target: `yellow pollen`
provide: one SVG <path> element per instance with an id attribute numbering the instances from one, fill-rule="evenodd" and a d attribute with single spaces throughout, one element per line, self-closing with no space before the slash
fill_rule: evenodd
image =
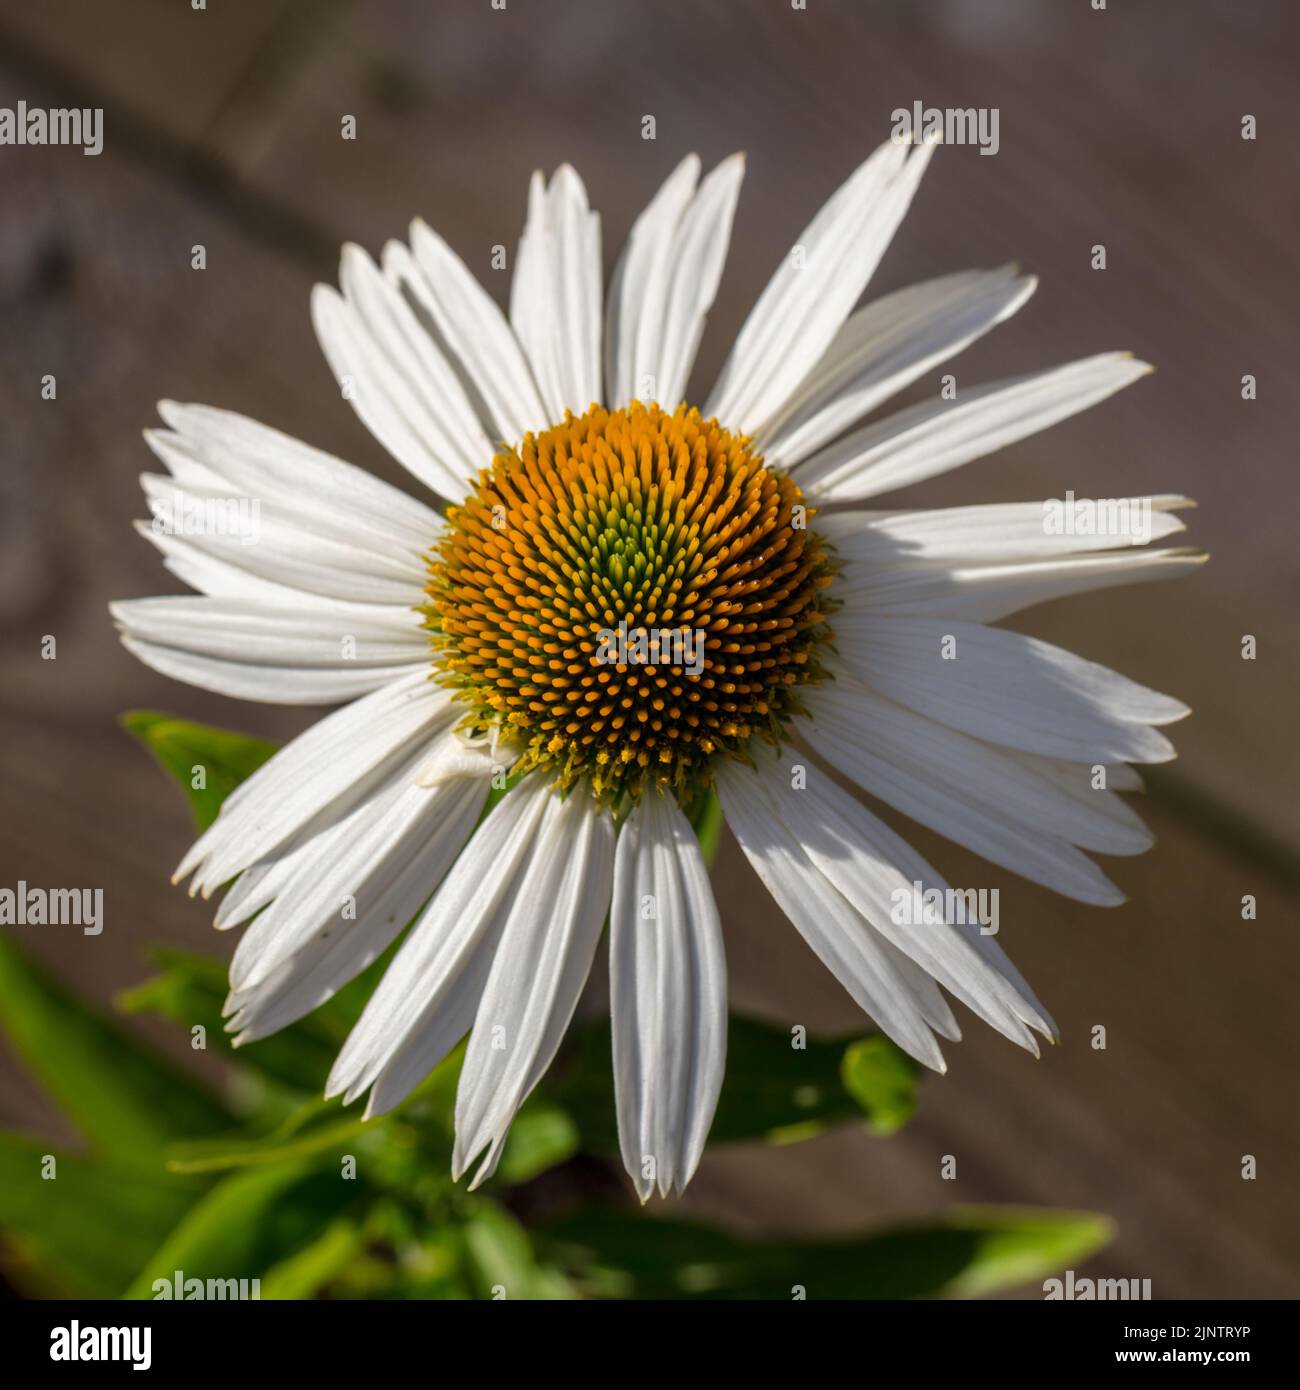
<path id="1" fill-rule="evenodd" d="M 805 525 L 812 514 L 792 478 L 765 465 L 748 440 L 683 405 L 673 412 L 636 403 L 613 412 L 597 406 L 497 454 L 461 507 L 449 508 L 447 529 L 429 554 L 425 612 L 436 668 L 467 707 L 466 726 L 499 731 L 519 773 L 543 768 L 565 792 L 584 781 L 599 800 L 613 806 L 655 782 L 685 802 L 709 785 L 716 756 L 744 756 L 751 737 L 778 740 L 797 705 L 797 686 L 823 680 L 817 649 L 829 639 L 823 593 L 834 570 L 825 545 Z"/>

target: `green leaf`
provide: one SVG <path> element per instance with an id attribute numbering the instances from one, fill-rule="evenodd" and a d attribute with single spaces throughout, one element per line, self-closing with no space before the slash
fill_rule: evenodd
<path id="1" fill-rule="evenodd" d="M 199 1024 L 206 1029 L 210 1047 L 231 1050 L 221 1011 L 228 991 L 227 966 L 209 957 L 168 949 L 152 950 L 150 956 L 161 968 L 161 973 L 119 994 L 115 1002 L 125 1012 L 163 1016 L 189 1029 Z M 276 1081 L 309 1092 L 319 1092 L 350 1025 L 340 1017 L 333 1000 L 325 1006 L 273 1036 L 240 1049 L 233 1055 L 242 1066 L 252 1067 Z"/>
<path id="2" fill-rule="evenodd" d="M 440 1204 L 421 1213 L 410 1203 L 383 1197 L 375 1199 L 357 1223 L 359 1240 L 353 1256 L 340 1264 L 322 1287 L 328 1297 L 344 1299 L 374 1298 L 424 1300 L 462 1300 L 475 1296 L 467 1278 L 464 1227 L 458 1217 L 465 1214 L 463 1193 L 450 1204 Z M 267 1293 L 278 1271 L 271 1270 L 263 1282 L 263 1296 L 285 1296 Z"/>
<path id="3" fill-rule="evenodd" d="M 343 1115 L 338 1105 L 313 1102 L 312 1109 L 327 1108 L 329 1114 L 305 1125 L 299 1117 L 294 1117 L 272 1134 L 260 1137 L 236 1136 L 174 1144 L 167 1150 L 166 1169 L 176 1173 L 208 1173 L 310 1159 L 339 1151 L 376 1123 L 364 1121 L 359 1114 Z"/>
<path id="4" fill-rule="evenodd" d="M 1096 1214 L 1008 1208 L 956 1208 L 934 1222 L 833 1242 L 752 1242 L 684 1222 L 647 1220 L 625 1210 L 586 1210 L 541 1235 L 541 1252 L 569 1271 L 580 1291 L 592 1296 L 654 1298 L 880 1299 L 978 1296 L 1033 1283 L 1086 1260 L 1109 1241 L 1114 1231 L 1108 1219 Z"/>
<path id="5" fill-rule="evenodd" d="M 973 1297 L 1043 1280 L 1083 1262 L 1108 1245 L 1115 1235 L 1114 1221 L 1102 1214 L 1026 1208 L 968 1207 L 950 1212 L 947 1224 L 954 1236 L 965 1235 L 977 1241 L 978 1253 L 944 1291 L 952 1296 Z"/>
<path id="6" fill-rule="evenodd" d="M 707 790 L 701 794 L 687 810 L 687 814 L 700 845 L 702 857 L 706 866 L 711 866 L 715 857 L 725 821 L 720 800 L 715 791 Z"/>
<path id="7" fill-rule="evenodd" d="M 885 1038 L 820 1040 L 796 1037 L 789 1031 L 733 1015 L 729 1021 L 727 1068 L 710 1142 L 733 1142 L 763 1139 L 780 1144 L 805 1139 L 835 1124 L 863 1118 L 880 1133 L 892 1132 L 912 1112 L 919 1069 Z M 573 1116 L 586 1151 L 613 1152 L 617 1150 L 609 1022 L 605 1020 L 575 1032 L 570 1055 L 545 1085 L 545 1093 Z M 857 1049 L 852 1064 L 846 1064 L 846 1049 Z"/>
<path id="8" fill-rule="evenodd" d="M 512 1122 L 496 1175 L 509 1186 L 524 1183 L 573 1156 L 579 1148 L 579 1136 L 577 1128 L 567 1111 L 543 1100 L 533 1099 L 524 1105 Z"/>
<path id="9" fill-rule="evenodd" d="M 512 1215 L 497 1203 L 479 1197 L 465 1223 L 464 1236 L 474 1290 L 479 1297 L 512 1300 L 547 1300 L 571 1298 L 575 1296 L 570 1282 L 556 1270 L 538 1261 L 528 1234 Z"/>
<path id="10" fill-rule="evenodd" d="M 51 1296 L 110 1298 L 119 1294 L 148 1255 L 202 1193 L 201 1185 L 140 1168 L 58 1153 L 46 1145 L 14 1134 L 0 1134 L 0 1226 L 5 1229 L 6 1271 L 18 1287 Z M 44 1176 L 52 1158 L 53 1177 Z"/>
<path id="11" fill-rule="evenodd" d="M 882 1035 L 874 1035 L 850 1044 L 844 1051 L 840 1068 L 840 1081 L 865 1114 L 867 1126 L 873 1133 L 883 1137 L 896 1132 L 913 1116 L 917 1102 L 917 1083 L 921 1070 L 919 1065 Z"/>
<path id="12" fill-rule="evenodd" d="M 159 1164 L 161 1147 L 173 1140 L 212 1132 L 231 1125 L 232 1114 L 194 1082 L 64 991 L 49 975 L 28 960 L 14 942 L 0 937 L 0 1024 L 27 1065 L 96 1148 L 109 1155 Z"/>
<path id="13" fill-rule="evenodd" d="M 351 1220 L 341 1219 L 330 1224 L 316 1240 L 270 1267 L 261 1281 L 260 1293 L 263 1300 L 300 1300 L 314 1297 L 343 1274 L 363 1250 L 365 1239 L 363 1231 Z"/>
<path id="14" fill-rule="evenodd" d="M 239 1171 L 211 1187 L 148 1258 L 124 1296 L 135 1299 L 152 1299 L 156 1279 L 171 1280 L 178 1269 L 188 1279 L 230 1279 L 257 1278 L 317 1239 L 356 1195 L 356 1183 L 331 1173 L 313 1173 L 303 1164 L 282 1164 Z"/>
<path id="15" fill-rule="evenodd" d="M 475 1296 L 469 1280 L 472 1270 L 467 1269 L 467 1253 L 463 1227 L 450 1223 L 445 1225 L 425 1228 L 418 1237 L 402 1244 L 398 1249 L 399 1263 L 391 1272 L 392 1282 L 384 1296 L 408 1299 L 435 1300 L 464 1300 Z M 357 1266 L 349 1266 L 342 1292 L 344 1296 L 354 1296 Z"/>
<path id="16" fill-rule="evenodd" d="M 492 786 L 488 792 L 478 818 L 475 829 L 481 826 L 491 812 L 496 806 L 509 792 L 515 788 L 522 779 L 522 774 L 508 776 L 503 787 Z"/>
<path id="17" fill-rule="evenodd" d="M 163 768 L 172 774 L 185 792 L 199 829 L 206 829 L 215 819 L 224 798 L 277 751 L 277 745 L 261 739 L 187 721 L 154 711 L 130 711 L 121 716 L 120 723 L 146 746 Z M 200 768 L 203 787 L 194 786 Z"/>

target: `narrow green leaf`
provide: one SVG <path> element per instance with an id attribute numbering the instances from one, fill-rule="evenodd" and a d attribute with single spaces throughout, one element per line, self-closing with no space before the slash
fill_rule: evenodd
<path id="1" fill-rule="evenodd" d="M 122 1011 L 163 1016 L 187 1029 L 200 1025 L 206 1029 L 210 1048 L 231 1048 L 221 1011 L 228 991 L 226 966 L 210 958 L 170 949 L 152 950 L 151 957 L 160 967 L 159 974 L 119 994 L 115 1002 Z M 240 1049 L 234 1054 L 240 1065 L 250 1067 L 283 1084 L 313 1093 L 320 1090 L 349 1027 L 330 1002 L 314 1013 L 269 1038 Z"/>
<path id="2" fill-rule="evenodd" d="M 154 1281 L 173 1280 L 177 1270 L 188 1280 L 257 1278 L 318 1238 L 355 1197 L 357 1184 L 336 1173 L 313 1173 L 303 1164 L 281 1164 L 236 1172 L 211 1187 L 148 1258 L 127 1291 L 126 1298 L 149 1299 L 155 1296 Z"/>
<path id="3" fill-rule="evenodd" d="M 343 1274 L 364 1249 L 364 1232 L 350 1220 L 340 1219 L 330 1224 L 317 1239 L 270 1267 L 261 1281 L 260 1293 L 263 1300 L 300 1300 L 314 1297 Z"/>
<path id="4" fill-rule="evenodd" d="M 506 1209 L 486 1198 L 479 1198 L 465 1223 L 464 1235 L 474 1289 L 479 1297 L 513 1301 L 567 1299 L 575 1296 L 572 1286 L 558 1271 L 538 1261 L 527 1232 Z"/>
<path id="5" fill-rule="evenodd" d="M 160 1150 L 169 1141 L 212 1132 L 232 1124 L 232 1114 L 196 1083 L 71 996 L 9 940 L 0 937 L 0 1024 L 24 1061 L 96 1148 L 110 1155 L 160 1164 Z"/>
<path id="6" fill-rule="evenodd" d="M 1094 1214 L 1002 1208 L 958 1208 L 933 1222 L 835 1242 L 752 1242 L 684 1222 L 647 1220 L 625 1210 L 587 1209 L 541 1235 L 539 1250 L 569 1272 L 579 1290 L 590 1296 L 650 1298 L 875 1299 L 978 1296 L 1034 1283 L 1084 1261 L 1108 1242 L 1114 1231 L 1108 1219 Z"/>
<path id="7" fill-rule="evenodd" d="M 167 1152 L 166 1169 L 175 1173 L 212 1173 L 305 1159 L 339 1150 L 361 1134 L 365 1122 L 356 1117 L 285 1139 L 270 1137 L 254 1139 L 232 1138 L 172 1145 Z"/>
<path id="8" fill-rule="evenodd" d="M 19 1288 L 52 1296 L 107 1298 L 120 1294 L 147 1256 L 201 1194 L 203 1185 L 150 1170 L 56 1152 L 45 1144 L 14 1134 L 0 1134 L 0 1226 L 5 1229 L 6 1271 Z"/>
<path id="9" fill-rule="evenodd" d="M 477 822 L 476 827 L 480 826 L 496 806 L 522 779 L 521 775 L 513 775 L 506 779 L 505 785 L 500 787 L 494 786 L 488 792 Z"/>
<path id="10" fill-rule="evenodd" d="M 974 1297 L 1040 1281 L 1080 1264 L 1108 1245 L 1115 1235 L 1114 1221 L 1102 1214 L 1027 1208 L 967 1207 L 950 1212 L 947 1225 L 955 1235 L 966 1234 L 977 1241 L 978 1252 L 958 1277 L 952 1280 L 944 1292 L 953 1297 Z"/>
<path id="11" fill-rule="evenodd" d="M 711 866 L 716 854 L 725 821 L 720 800 L 715 791 L 709 790 L 704 792 L 688 810 L 688 815 L 700 845 L 702 857 L 706 866 Z"/>
<path id="12" fill-rule="evenodd" d="M 186 794 L 199 829 L 205 829 L 213 822 L 226 796 L 277 751 L 277 745 L 261 739 L 179 719 L 161 712 L 130 711 L 121 716 L 120 724 L 144 744 L 164 769 L 171 773 Z"/>

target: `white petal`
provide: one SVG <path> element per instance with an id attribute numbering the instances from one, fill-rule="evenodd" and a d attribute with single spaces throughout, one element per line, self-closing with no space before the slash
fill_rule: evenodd
<path id="1" fill-rule="evenodd" d="M 836 615 L 835 623 L 842 663 L 857 677 L 882 694 L 941 723 L 987 741 L 1064 760 L 1090 763 L 1167 761 L 1174 756 L 1171 743 L 1153 727 L 1185 717 L 1187 706 L 1060 648 L 1022 634 L 952 620 L 865 618 Z M 955 659 L 945 659 L 945 650 L 955 650 Z"/>
<path id="2" fill-rule="evenodd" d="M 659 354 L 658 385 L 661 403 L 674 406 L 684 400 L 709 311 L 715 298 L 729 247 L 735 209 L 744 173 L 744 156 L 737 154 L 722 161 L 702 182 L 676 233 L 673 254 L 674 263 Z"/>
<path id="3" fill-rule="evenodd" d="M 375 808 L 388 807 L 399 794 L 408 794 L 412 814 L 426 808 L 442 836 L 454 819 L 452 802 L 429 796 L 430 789 L 449 789 L 460 799 L 470 792 L 476 807 L 482 804 L 485 782 L 497 765 L 486 744 L 470 747 L 455 730 L 438 734 L 428 746 L 419 746 L 411 759 L 385 774 L 385 779 L 357 800 L 351 800 L 334 817 L 318 817 L 239 875 L 222 899 L 213 924 L 222 931 L 247 921 L 278 897 L 284 896 L 289 882 L 310 882 L 336 859 L 350 852 L 353 841 L 379 813 Z M 451 744 L 458 750 L 446 760 L 447 774 L 435 782 L 424 782 L 421 770 L 435 761 Z"/>
<path id="4" fill-rule="evenodd" d="M 983 801 L 992 813 L 1096 853 L 1125 856 L 1142 853 L 1154 843 L 1150 830 L 1113 790 L 1092 790 L 1092 768 L 988 745 L 885 699 L 844 674 L 835 681 L 807 692 L 805 701 L 813 718 L 799 729 L 817 747 L 828 740 L 846 756 L 826 759 L 873 794 L 913 816 L 913 812 L 883 790 L 884 769 L 877 769 L 877 759 L 915 778 L 941 782 L 949 799 Z M 1120 767 L 1106 769 L 1108 787 L 1118 789 L 1125 780 L 1119 776 Z"/>
<path id="5" fill-rule="evenodd" d="M 242 664 L 313 668 L 377 667 L 428 660 L 429 646 L 418 612 L 373 606 L 366 612 L 339 608 L 303 609 L 238 600 L 194 596 L 168 596 L 110 603 L 110 612 L 128 635 L 197 654 L 220 657 Z"/>
<path id="6" fill-rule="evenodd" d="M 155 512 L 151 520 L 138 522 L 136 529 L 165 553 L 206 555 L 286 588 L 302 590 L 347 602 L 413 606 L 421 601 L 425 570 L 420 560 L 409 553 L 390 547 L 387 552 L 350 540 L 326 536 L 304 519 L 276 506 L 262 506 L 255 517 L 250 511 L 244 521 L 225 515 L 229 494 L 207 494 L 147 473 L 140 480 Z M 188 516 L 200 519 L 198 527 L 189 527 Z M 218 509 L 209 516 L 203 509 L 211 504 Z"/>
<path id="7" fill-rule="evenodd" d="M 494 443 L 518 443 L 526 433 L 544 430 L 549 422 L 522 348 L 501 309 L 445 242 L 419 218 L 411 224 L 411 251 L 393 241 L 385 248 L 384 267 L 388 277 L 406 287 L 429 316 L 442 341 L 467 374 L 494 427 Z"/>
<path id="8" fill-rule="evenodd" d="M 410 661 L 380 666 L 354 666 L 343 663 L 333 667 L 257 664 L 197 654 L 180 648 L 158 644 L 123 634 L 122 645 L 148 667 L 169 678 L 232 698 L 271 704 L 308 705 L 330 705 L 354 699 L 386 686 L 412 669 Z"/>
<path id="9" fill-rule="evenodd" d="M 146 440 L 170 468 L 187 458 L 219 475 L 232 494 L 261 498 L 290 507 L 318 526 L 347 526 L 347 536 L 370 535 L 402 546 L 420 557 L 444 524 L 436 511 L 365 471 L 239 414 L 210 407 L 161 401 L 157 409 L 172 431 L 146 431 Z"/>
<path id="10" fill-rule="evenodd" d="M 327 942 L 354 927 L 345 910 L 357 914 L 386 910 L 384 896 L 391 888 L 391 871 L 400 866 L 414 844 L 428 840 L 428 827 L 448 811 L 466 782 L 477 789 L 477 804 L 480 808 L 490 786 L 492 763 L 484 756 L 476 776 L 433 790 L 416 785 L 409 760 L 384 783 L 354 806 L 296 856 L 296 868 L 272 903 L 249 925 L 237 947 L 231 966 L 231 987 L 243 991 L 261 983 L 285 962 L 314 941 Z M 415 901 L 400 897 L 394 916 L 401 916 L 392 933 L 401 930 L 461 846 L 457 843 L 435 876 L 432 864 Z M 465 826 L 466 836 L 474 826 L 471 818 Z"/>
<path id="11" fill-rule="evenodd" d="M 758 435 L 755 445 L 769 461 L 788 468 L 800 463 L 933 367 L 951 357 L 1010 316 L 1032 295 L 1037 282 L 1010 265 L 999 270 L 953 274 L 906 288 L 869 304 L 850 318 L 794 396 Z"/>
<path id="12" fill-rule="evenodd" d="M 340 813 L 383 779 L 383 773 L 453 723 L 459 710 L 452 706 L 449 692 L 433 684 L 419 667 L 378 690 L 326 716 L 279 751 L 227 797 L 216 820 L 192 847 L 173 876 L 175 882 L 195 872 L 191 891 L 210 892 L 248 866 L 268 856 L 315 817 L 333 808 Z"/>
<path id="13" fill-rule="evenodd" d="M 427 788 L 436 787 L 465 776 L 478 775 L 486 761 L 489 767 L 500 766 L 491 738 L 483 736 L 469 737 L 455 730 L 452 736 L 441 740 L 422 758 L 415 771 L 415 780 L 419 786 Z"/>
<path id="14" fill-rule="evenodd" d="M 538 172 L 530 185 L 529 212 L 519 249 L 509 315 L 517 337 L 527 354 L 551 423 L 561 422 L 566 409 L 580 415 L 601 398 L 600 317 L 600 216 L 590 210 L 584 185 L 571 165 L 560 166 L 547 189 Z"/>
<path id="15" fill-rule="evenodd" d="M 824 501 L 856 501 L 901 488 L 952 470 L 1038 432 L 1101 401 L 1150 372 L 1150 366 L 1126 353 L 1109 353 L 1015 379 L 961 390 L 956 400 L 930 399 L 869 425 L 806 460 L 799 469 L 799 483 L 806 492 Z"/>
<path id="16" fill-rule="evenodd" d="M 517 900 L 526 868 L 534 857 L 536 836 L 550 797 L 543 778 L 527 778 L 500 800 L 477 830 L 394 958 L 341 1051 L 326 1086 L 327 1096 L 343 1093 L 348 1103 L 373 1085 L 367 1114 L 383 1113 L 407 1095 L 470 1029 L 507 912 Z"/>
<path id="17" fill-rule="evenodd" d="M 340 830 L 347 820 L 346 810 L 334 819 L 321 818 L 295 833 L 248 867 L 230 884 L 221 900 L 214 918 L 214 926 L 219 930 L 228 930 L 247 921 L 276 898 L 306 860 L 315 856 L 322 846 L 330 842 L 341 848 L 351 827 Z"/>
<path id="18" fill-rule="evenodd" d="M 454 368 L 417 318 L 411 306 L 361 247 L 350 243 L 343 248 L 340 267 L 340 287 L 346 304 L 354 311 L 371 344 L 378 350 L 384 367 L 382 384 L 387 397 L 422 438 L 431 460 L 470 480 L 490 459 L 494 448 Z"/>
<path id="19" fill-rule="evenodd" d="M 616 851 L 611 911 L 610 968 L 614 1077 L 621 1151 L 624 1164 L 644 1202 L 657 1184 L 661 1195 L 682 1191 L 699 1164 L 724 1075 L 727 1021 L 725 960 L 718 916 L 698 842 L 688 821 L 671 798 L 646 793 L 620 830 Z M 653 1165 L 653 1177 L 645 1176 L 647 1159 Z"/>
<path id="20" fill-rule="evenodd" d="M 1105 769 L 1108 785 L 1116 791 L 1145 792 L 1145 783 L 1140 774 L 1133 768 L 1124 763 L 1109 765 Z M 1076 777 L 1078 765 L 1067 763 L 1052 759 L 1036 759 L 1034 755 L 1018 754 L 1021 758 L 1045 765 L 1048 770 L 1069 768 Z M 1091 774 L 1092 769 L 1088 768 L 1086 773 Z"/>
<path id="21" fill-rule="evenodd" d="M 1056 1030 L 990 936 L 983 936 L 976 923 L 950 924 L 935 916 L 913 925 L 898 921 L 895 910 L 902 894 L 911 897 L 915 884 L 946 891 L 943 881 L 915 851 L 837 786 L 819 768 L 805 767 L 803 787 L 792 789 L 790 754 L 768 760 L 755 777 L 774 815 L 786 823 L 797 823 L 799 840 L 810 864 L 865 917 L 872 927 L 1003 1035 L 1032 1051 L 1038 1050 L 1026 1024 L 1051 1037 Z M 807 891 L 814 881 L 806 873 L 790 884 L 791 892 Z"/>
<path id="22" fill-rule="evenodd" d="M 1078 900 L 1113 906 L 1124 897 L 1076 846 L 1107 854 L 1137 854 L 1150 847 L 1152 836 L 1135 816 L 1110 816 L 1097 793 L 1091 802 L 1074 797 L 1012 756 L 883 699 L 844 677 L 805 696 L 811 719 L 799 722 L 799 730 L 819 755 L 874 796 L 994 863 Z"/>
<path id="23" fill-rule="evenodd" d="M 743 327 L 704 412 L 731 428 L 753 433 L 783 406 L 822 356 L 845 321 L 878 264 L 906 210 L 933 150 L 928 144 L 910 154 L 904 144 L 888 142 L 877 149 L 834 194 L 800 236 L 793 251 L 774 274 Z"/>
<path id="24" fill-rule="evenodd" d="M 844 603 L 845 611 L 892 617 L 929 616 L 958 618 L 971 622 L 992 623 L 1028 607 L 1058 598 L 1120 585 L 1182 577 L 1197 570 L 1208 558 L 1205 554 L 1185 548 L 1037 561 L 1019 561 L 996 565 L 972 565 L 955 568 L 948 563 L 902 561 L 901 565 L 856 569 L 849 567 L 837 577 L 836 594 Z"/>
<path id="25" fill-rule="evenodd" d="M 699 169 L 698 157 L 688 156 L 670 176 L 634 226 L 610 291 L 606 334 L 607 376 L 611 406 L 625 406 L 634 398 L 658 402 L 670 410 L 683 400 L 707 315 L 715 297 L 726 256 L 745 163 L 738 154 L 720 163 L 694 192 Z"/>
<path id="26" fill-rule="evenodd" d="M 658 399 L 656 385 L 649 386 L 643 395 L 639 384 L 647 377 L 657 385 L 659 373 L 659 349 L 665 315 L 664 306 L 671 275 L 675 233 L 695 191 L 700 169 L 699 157 L 691 153 L 681 161 L 634 223 L 614 274 L 609 291 L 605 330 L 606 378 L 608 404 L 621 409 L 640 396 L 648 402 Z"/>
<path id="27" fill-rule="evenodd" d="M 549 1066 L 571 1018 L 588 975 L 610 901 L 615 839 L 610 816 L 579 790 L 563 800 L 551 795 L 528 869 L 504 925 L 467 1048 L 457 1094 L 453 1174 L 457 1177 L 486 1149 L 472 1185 L 480 1183 L 493 1172 L 514 1114 Z"/>
<path id="28" fill-rule="evenodd" d="M 340 268 L 344 296 L 327 286 L 316 285 L 311 298 L 312 320 L 322 349 L 341 389 L 361 420 L 387 450 L 415 476 L 443 497 L 460 500 L 477 469 L 490 462 L 493 449 L 458 380 L 404 301 L 360 248 L 346 247 Z"/>
<path id="29" fill-rule="evenodd" d="M 992 935 L 988 935 L 968 916 L 921 941 L 928 929 L 920 926 L 899 933 L 880 926 L 888 940 L 1006 1036 L 1037 1053 L 1036 1040 L 1018 1027 L 1023 1024 L 1053 1039 L 1059 1036 L 1055 1022 Z M 840 846 L 874 844 L 877 860 L 894 866 L 910 882 L 947 892 L 947 884 L 911 847 L 818 769 L 807 770 L 807 790 L 813 793 L 817 829 L 809 836 L 808 854 L 840 889 L 847 892 L 865 863 L 861 857 L 846 863 Z M 778 795 L 790 785 L 791 758 L 787 753 L 778 773 L 769 774 L 766 786 Z M 970 947 L 980 962 L 972 966 L 965 948 Z M 999 1008 L 1008 1011 L 999 1019 Z"/>
<path id="30" fill-rule="evenodd" d="M 757 774 L 733 764 L 718 772 L 717 788 L 729 826 L 761 881 L 814 952 L 859 1005 L 893 1041 L 914 1058 L 937 1071 L 945 1070 L 944 1061 L 929 1027 L 923 1003 L 891 953 L 856 909 L 810 861 L 797 835 L 772 808 Z"/>
<path id="31" fill-rule="evenodd" d="M 1147 833 L 1144 824 L 1117 792 L 1140 792 L 1145 789 L 1140 775 L 1125 763 L 1103 766 L 1099 774 L 1097 765 L 1086 765 L 1015 751 L 1008 751 L 1007 755 L 1085 805 L 1130 829 L 1136 827 Z"/>
<path id="32" fill-rule="evenodd" d="M 154 531 L 149 522 L 136 522 L 135 529 L 162 552 L 165 568 L 200 593 L 216 598 L 252 601 L 275 607 L 296 606 L 300 608 L 353 614 L 361 622 L 369 613 L 381 615 L 410 609 L 418 600 L 419 586 L 413 580 L 404 594 L 404 602 L 392 603 L 343 598 L 319 590 L 339 588 L 339 575 L 324 565 L 296 564 L 291 571 L 274 563 L 262 567 L 275 569 L 280 578 L 273 579 L 246 568 L 252 547 L 229 546 L 219 555 L 204 551 L 192 540 Z M 317 590 L 294 586 L 303 583 L 317 584 Z M 369 583 L 364 583 L 359 587 L 375 592 Z M 385 594 L 390 591 L 386 580 L 381 588 Z"/>
<path id="33" fill-rule="evenodd" d="M 984 564 L 1041 558 L 1055 559 L 1072 554 L 1139 546 L 1185 530 L 1182 522 L 1172 512 L 1195 504 L 1179 495 L 1108 500 L 1120 515 L 1149 515 L 1150 536 L 1099 528 L 1096 534 L 1073 535 L 1047 525 L 1047 502 L 984 505 L 912 511 L 845 511 L 817 517 L 816 531 L 835 543 L 839 555 L 862 565 L 892 566 L 911 561 Z M 1091 509 L 1107 503 L 1084 498 L 1075 505 Z"/>
<path id="34" fill-rule="evenodd" d="M 255 929 L 261 928 L 262 950 L 251 949 L 233 963 L 228 1028 L 238 1033 L 237 1044 L 269 1035 L 317 1007 L 379 956 L 401 932 L 447 871 L 473 830 L 486 794 L 490 768 L 481 778 L 465 778 L 415 799 L 409 783 L 394 788 L 385 804 L 365 807 L 368 824 L 354 812 L 318 839 L 312 859 L 301 857 L 299 873 L 289 878 L 277 899 L 259 916 L 240 943 L 241 951 Z M 262 925 L 274 915 L 277 919 L 272 931 Z M 343 916 L 346 902 L 353 915 Z"/>

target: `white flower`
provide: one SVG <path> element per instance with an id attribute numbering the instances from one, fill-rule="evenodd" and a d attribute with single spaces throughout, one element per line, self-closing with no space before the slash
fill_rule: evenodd
<path id="1" fill-rule="evenodd" d="M 437 496 L 423 503 L 330 456 L 228 411 L 166 403 L 148 441 L 171 475 L 143 480 L 170 515 L 205 516 L 254 498 L 259 534 L 140 524 L 195 595 L 114 604 L 126 647 L 162 673 L 233 697 L 338 708 L 241 784 L 177 870 L 205 895 L 230 882 L 216 926 L 248 924 L 231 964 L 230 1026 L 241 1043 L 273 1033 L 333 995 L 416 921 L 338 1058 L 328 1088 L 381 1113 L 401 1100 L 469 1032 L 457 1102 L 454 1170 L 491 1174 L 515 1112 L 551 1063 L 576 1006 L 608 915 L 615 1072 L 622 1156 L 642 1198 L 683 1189 L 702 1153 L 724 1072 L 727 989 L 718 914 L 685 806 L 715 788 L 741 848 L 808 944 L 887 1035 L 928 1066 L 944 1067 L 935 1036 L 960 1036 L 940 986 L 1026 1049 L 1055 1026 L 996 943 L 975 924 L 895 910 L 916 887 L 946 888 L 930 866 L 828 776 L 825 767 L 999 865 L 1087 903 L 1115 904 L 1122 896 L 1083 851 L 1131 855 L 1151 836 L 1116 792 L 1140 785 L 1130 765 L 1174 756 L 1159 727 L 1188 713 L 1183 705 L 1045 643 L 990 625 L 1028 605 L 1073 592 L 1184 573 L 1202 557 L 1143 545 L 1179 530 L 1177 496 L 1125 500 L 1105 514 L 1036 503 L 925 511 L 825 511 L 955 468 L 1098 402 L 1148 369 L 1114 353 L 917 405 L 863 425 L 865 416 L 1016 311 L 1035 287 L 1014 268 L 948 274 L 853 310 L 909 203 L 933 150 L 884 144 L 810 222 L 754 307 L 701 413 L 680 406 L 725 259 L 743 168 L 733 157 L 701 180 L 695 156 L 677 167 L 633 227 L 601 313 L 600 224 L 573 169 L 533 178 L 507 318 L 445 243 L 421 221 L 376 264 L 355 245 L 343 250 L 340 293 L 318 286 L 311 305 L 319 340 L 348 400 L 387 449 Z M 703 667 L 678 659 L 603 661 L 599 643 L 628 628 L 703 642 Z M 479 824 L 490 778 L 522 774 Z"/>

